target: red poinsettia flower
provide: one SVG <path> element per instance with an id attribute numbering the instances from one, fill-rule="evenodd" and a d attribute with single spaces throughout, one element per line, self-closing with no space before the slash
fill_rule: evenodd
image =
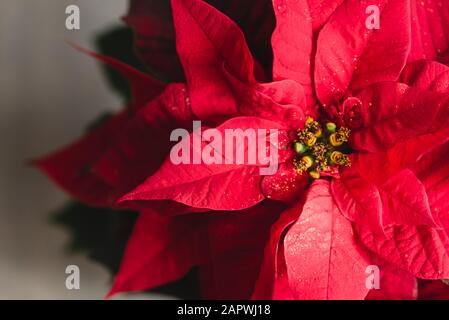
<path id="1" fill-rule="evenodd" d="M 449 19 L 448 7 L 433 1 L 379 1 L 380 30 L 370 30 L 365 27 L 367 1 L 272 1 L 277 23 L 272 37 L 274 82 L 260 84 L 257 66 L 238 26 L 217 9 L 199 0 L 171 0 L 177 52 L 187 84 L 171 84 L 155 99 L 153 89 L 159 87 L 142 75 L 132 71 L 137 108 L 127 111 L 72 147 L 40 162 L 41 166 L 59 183 L 77 197 L 94 204 L 110 205 L 122 195 L 119 205 L 142 210 L 111 293 L 150 288 L 181 277 L 193 266 L 199 265 L 204 296 L 218 298 L 331 299 L 410 299 L 429 296 L 429 284 L 418 287 L 417 278 L 432 280 L 449 278 L 449 209 L 445 203 L 449 195 L 449 168 L 447 164 L 449 148 L 449 68 L 444 64 L 448 43 L 445 32 Z M 277 129 L 279 133 L 277 174 L 263 177 L 259 170 L 262 164 L 175 164 L 168 158 L 158 167 L 171 146 L 168 137 L 172 128 L 185 127 L 193 120 L 199 120 L 221 132 L 230 128 Z M 366 285 L 366 267 L 374 264 L 381 269 L 380 290 L 370 290 Z M 120 66 L 129 75 L 130 69 Z"/>

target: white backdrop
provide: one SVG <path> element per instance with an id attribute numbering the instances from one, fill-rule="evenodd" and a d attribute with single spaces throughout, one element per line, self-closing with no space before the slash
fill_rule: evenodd
<path id="1" fill-rule="evenodd" d="M 41 155 L 73 140 L 82 133 L 86 125 L 104 111 L 119 108 L 120 100 L 108 87 L 98 65 L 89 58 L 75 51 L 64 42 L 68 39 L 91 48 L 95 34 L 114 24 L 120 23 L 119 18 L 126 12 L 127 0 L 0 0 L 0 299 L 18 298 L 23 299 L 64 299 L 79 298 L 88 299 L 103 298 L 109 287 L 109 275 L 102 267 L 90 262 L 83 255 L 74 256 L 66 255 L 62 249 L 68 237 L 64 231 L 48 223 L 49 213 L 61 207 L 68 198 L 33 168 L 26 168 L 25 161 L 37 155 Z M 79 5 L 81 10 L 81 31 L 67 31 L 65 27 L 65 8 L 70 4 Z M 81 289 L 70 291 L 65 288 L 65 267 L 70 264 L 79 265 L 81 273 Z"/>

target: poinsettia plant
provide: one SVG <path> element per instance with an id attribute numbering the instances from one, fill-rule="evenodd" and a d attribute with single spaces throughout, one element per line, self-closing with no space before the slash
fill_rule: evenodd
<path id="1" fill-rule="evenodd" d="M 146 290 L 180 279 L 195 266 L 198 270 L 203 298 L 262 299 L 386 299 L 447 298 L 449 289 L 442 280 L 449 278 L 449 73 L 448 61 L 449 1 L 378 0 L 380 29 L 366 27 L 366 8 L 373 3 L 364 0 L 228 1 L 175 0 L 169 1 L 133 0 L 124 21 L 135 30 L 136 50 L 149 71 L 142 72 L 109 57 L 89 53 L 120 71 L 130 84 L 133 99 L 125 109 L 73 144 L 37 161 L 37 165 L 52 179 L 75 198 L 91 206 L 137 210 L 139 214 L 110 294 Z M 279 135 L 275 175 L 261 175 L 260 164 L 227 164 L 224 158 L 218 163 L 174 163 L 168 154 L 175 144 L 170 137 L 174 129 L 184 128 L 192 133 L 192 121 L 199 121 L 220 133 L 228 129 L 276 129 Z M 366 269 L 376 265 L 380 271 L 379 286 L 368 287 Z"/>

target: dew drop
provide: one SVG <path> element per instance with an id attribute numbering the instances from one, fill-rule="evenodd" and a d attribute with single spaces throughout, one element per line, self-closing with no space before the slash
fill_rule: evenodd
<path id="1" fill-rule="evenodd" d="M 277 7 L 278 12 L 282 14 L 282 13 L 286 13 L 285 12 L 287 8 L 288 7 L 284 4 L 279 4 Z"/>

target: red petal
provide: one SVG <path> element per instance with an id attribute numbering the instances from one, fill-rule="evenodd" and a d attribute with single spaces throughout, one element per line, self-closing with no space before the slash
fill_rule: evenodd
<path id="1" fill-rule="evenodd" d="M 393 224 L 400 225 L 425 225 L 433 227 L 442 227 L 436 220 L 439 220 L 438 217 L 434 217 L 431 212 L 426 191 L 422 183 L 417 178 L 411 170 L 404 170 L 399 173 L 390 179 L 384 185 L 380 186 L 382 202 L 383 202 L 383 220 L 385 225 L 389 225 Z"/>
<path id="2" fill-rule="evenodd" d="M 409 61 L 424 59 L 434 60 L 448 50 L 449 28 L 449 1 L 445 0 L 440 1 L 426 0 L 411 0 L 411 17 L 412 21 L 411 26 L 411 48 L 408 60 Z"/>
<path id="3" fill-rule="evenodd" d="M 192 266 L 206 262 L 208 258 L 206 219 L 201 218 L 201 214 L 197 216 L 187 215 L 174 217 L 165 217 L 151 210 L 141 213 L 127 247 L 119 272 L 115 278 L 113 286 L 107 297 L 126 291 L 140 291 L 151 288 L 179 279 L 189 271 Z"/>
<path id="4" fill-rule="evenodd" d="M 449 277 L 449 239 L 447 235 L 444 231 L 435 229 L 427 226 L 398 226 L 386 227 L 384 235 L 377 234 L 365 227 L 354 225 L 356 231 L 361 242 L 368 248 L 386 261 L 412 274 L 416 277 L 428 279 L 440 279 Z"/>
<path id="5" fill-rule="evenodd" d="M 291 79 L 301 84 L 304 88 L 307 100 L 307 105 L 312 108 L 317 102 L 313 85 L 313 64 L 310 63 L 313 59 L 313 45 L 319 31 L 332 13 L 345 1 L 343 0 L 299 0 L 294 2 L 283 0 L 276 0 L 272 2 L 276 16 L 277 25 L 272 37 L 272 45 L 274 54 L 273 69 L 273 76 L 275 80 Z"/>
<path id="6" fill-rule="evenodd" d="M 226 142 L 225 129 L 240 129 L 244 132 L 248 129 L 259 130 L 278 129 L 280 139 L 276 151 L 279 155 L 278 162 L 273 161 L 273 167 L 286 160 L 282 153 L 292 153 L 288 150 L 283 150 L 286 146 L 282 137 L 286 136 L 282 126 L 274 122 L 250 117 L 241 117 L 232 119 L 216 128 L 223 138 L 221 150 L 214 150 L 214 154 L 219 158 L 222 164 L 207 164 L 202 160 L 196 164 L 190 159 L 189 164 L 174 164 L 170 158 L 166 160 L 159 170 L 136 189 L 123 197 L 121 201 L 133 201 L 170 199 L 197 208 L 206 208 L 216 210 L 240 210 L 252 206 L 265 199 L 260 188 L 261 177 L 260 168 L 268 167 L 257 160 L 254 164 L 248 164 L 247 160 L 242 164 L 237 164 L 234 158 L 231 164 L 225 150 L 232 151 L 235 155 L 237 143 L 230 144 Z M 200 150 L 193 141 L 200 138 L 199 132 L 195 132 L 187 139 L 182 140 L 177 146 L 190 150 L 190 155 L 203 154 L 203 148 L 210 143 L 203 142 Z M 249 159 L 249 152 L 248 143 L 243 143 L 244 159 Z"/>
<path id="7" fill-rule="evenodd" d="M 426 190 L 428 197 L 430 206 L 434 214 L 439 216 L 441 222 L 449 233 L 449 163 L 447 160 L 449 157 L 449 144 L 447 143 L 430 152 L 421 158 L 415 165 L 413 169 L 421 180 Z"/>
<path id="8" fill-rule="evenodd" d="M 264 299 L 288 299 L 292 298 L 292 293 L 290 290 L 286 273 L 284 256 L 283 252 L 283 248 L 280 244 L 285 232 L 290 225 L 295 222 L 301 212 L 304 202 L 305 197 L 301 197 L 303 198 L 293 206 L 283 212 L 271 228 L 269 241 L 266 245 L 262 264 L 260 270 L 259 276 L 256 282 L 252 298 L 257 300 Z"/>
<path id="9" fill-rule="evenodd" d="M 170 3 L 166 1 L 131 0 L 128 14 L 124 17 L 124 21 L 135 30 L 135 42 L 136 50 L 140 57 L 150 68 L 150 70 L 163 78 L 172 81 L 181 81 L 184 77 L 183 70 L 176 51 L 174 28 L 171 13 Z"/>
<path id="10" fill-rule="evenodd" d="M 173 81 L 181 81 L 184 77 L 183 70 L 176 51 L 174 25 L 169 1 L 131 0 L 130 9 L 124 20 L 133 28 L 136 34 L 136 48 L 139 55 L 152 71 L 164 78 Z M 262 65 L 268 67 L 259 74 L 255 74 L 262 80 L 271 78 L 272 53 L 270 44 L 271 36 L 275 23 L 271 0 L 229 0 L 225 1 L 217 0 L 208 0 L 207 2 L 228 16 L 242 28 L 251 50 L 257 59 Z"/>
<path id="11" fill-rule="evenodd" d="M 224 63 L 232 74 L 242 81 L 248 84 L 255 82 L 254 77 L 254 63 L 250 52 L 246 44 L 243 34 L 235 23 L 214 8 L 202 1 L 196 0 L 172 0 L 172 5 L 176 34 L 177 49 L 186 75 L 194 113 L 201 118 L 235 115 L 237 111 L 232 93 L 227 83 L 222 70 Z"/>
<path id="12" fill-rule="evenodd" d="M 208 229 L 210 254 L 210 262 L 200 268 L 203 297 L 207 299 L 250 299 L 259 272 L 265 246 L 268 240 L 270 227 L 285 207 L 277 203 L 266 201 L 257 206 L 234 213 L 210 213 Z"/>
<path id="13" fill-rule="evenodd" d="M 398 143 L 391 148 L 374 154 L 366 153 L 358 153 L 355 157 L 355 161 L 363 174 L 373 181 L 381 181 L 388 177 L 392 176 L 401 170 L 411 166 L 424 155 L 429 152 L 448 141 L 449 137 L 449 130 L 444 130 L 445 125 L 442 125 L 443 130 L 439 132 L 419 136 Z M 448 89 L 448 84 L 449 70 L 447 66 L 435 62 L 423 61 L 416 61 L 407 65 L 402 74 L 400 80 L 416 88 L 415 93 L 420 96 L 417 90 L 427 90 L 422 94 L 425 96 L 430 94 L 428 90 L 434 91 L 440 93 L 446 93 Z M 435 118 L 437 126 L 446 121 L 447 117 L 443 109 Z M 423 102 L 422 110 L 426 114 L 432 104 Z M 375 109 L 369 110 L 369 108 L 365 107 L 368 113 L 379 112 Z M 388 119 L 388 104 L 384 115 Z M 367 98 L 368 107 L 371 101 Z M 420 121 L 424 118 L 416 118 Z M 380 130 L 377 134 L 383 134 Z M 407 125 L 408 121 L 403 124 Z M 410 105 L 415 102 L 413 100 Z"/>
<path id="14" fill-rule="evenodd" d="M 407 64 L 402 73 L 400 79 L 400 81 L 405 83 L 411 86 L 427 90 L 436 92 L 445 93 L 449 91 L 449 67 L 443 64 L 437 62 L 431 61 L 420 60 Z"/>
<path id="15" fill-rule="evenodd" d="M 449 140 L 449 130 L 445 130 L 435 134 L 430 134 L 424 135 L 398 143 L 393 147 L 385 151 L 373 153 L 363 152 L 358 152 L 353 158 L 353 163 L 363 175 L 366 179 L 380 184 L 385 183 L 388 179 L 404 169 L 414 165 L 414 163 L 424 155 L 445 142 Z"/>
<path id="16" fill-rule="evenodd" d="M 263 177 L 261 187 L 264 196 L 269 199 L 282 201 L 291 204 L 298 201 L 304 192 L 309 181 L 309 176 L 306 174 L 297 174 L 293 167 L 292 161 L 287 161 L 285 164 L 281 165 L 278 171 L 275 175 L 267 176 Z"/>
<path id="17" fill-rule="evenodd" d="M 304 92 L 302 86 L 293 81 L 287 80 L 258 85 L 251 86 L 241 81 L 224 69 L 225 74 L 236 96 L 237 107 L 239 115 L 250 116 L 255 116 L 260 118 L 282 122 L 291 128 L 297 128 L 302 126 L 305 121 L 306 115 L 313 115 L 311 110 L 306 107 Z"/>
<path id="18" fill-rule="evenodd" d="M 290 287 L 296 299 L 364 299 L 368 291 L 365 284 L 366 278 L 365 270 L 369 263 L 366 255 L 361 252 L 353 237 L 351 223 L 343 217 L 334 202 L 330 193 L 329 182 L 320 179 L 312 185 L 302 212 L 296 223 L 287 231 L 284 242 L 285 259 Z"/>
<path id="19" fill-rule="evenodd" d="M 381 27 L 379 31 L 366 29 L 365 22 L 367 16 L 364 10 L 373 3 L 367 1 L 349 0 L 337 9 L 319 33 L 315 63 L 314 78 L 317 95 L 322 104 L 328 105 L 333 99 L 346 92 L 348 88 L 352 90 L 358 90 L 376 82 L 397 80 L 406 61 L 410 46 L 410 26 L 409 1 L 378 1 Z"/>
<path id="20" fill-rule="evenodd" d="M 272 37 L 272 44 L 274 53 L 273 70 L 273 76 L 275 80 L 291 79 L 301 84 L 304 88 L 309 106 L 316 104 L 312 85 L 311 68 L 310 62 L 312 58 L 312 24 L 307 2 L 305 1 L 288 2 L 284 0 L 274 0 L 273 5 L 276 15 L 277 25 Z"/>
<path id="21" fill-rule="evenodd" d="M 208 0 L 209 3 L 225 14 L 238 24 L 244 33 L 249 47 L 254 56 L 263 68 L 264 74 L 258 74 L 258 69 L 255 70 L 255 77 L 261 81 L 271 79 L 271 66 L 273 61 L 271 45 L 271 38 L 275 25 L 275 18 L 271 0 L 229 0 L 225 1 L 219 0 Z"/>
<path id="22" fill-rule="evenodd" d="M 114 117 L 98 128 L 73 144 L 34 162 L 41 169 L 54 181 L 74 197 L 88 204 L 96 206 L 114 206 L 117 199 L 134 188 L 159 167 L 169 150 L 169 136 L 171 130 L 191 119 L 192 115 L 189 107 L 186 103 L 186 91 L 183 85 L 175 84 L 168 86 L 162 95 L 141 109 L 136 113 L 124 112 Z"/>
<path id="23" fill-rule="evenodd" d="M 122 128 L 128 120 L 125 113 L 122 113 L 109 120 L 94 131 L 72 144 L 65 148 L 34 161 L 32 162 L 58 185 L 63 189 L 74 197 L 92 206 L 107 206 L 114 202 L 118 195 L 112 186 L 91 171 L 92 166 L 108 149 L 111 143 L 111 136 Z"/>
<path id="24" fill-rule="evenodd" d="M 171 217 L 146 209 L 140 216 L 126 250 L 124 259 L 109 296 L 124 291 L 138 291 L 150 289 L 156 286 L 179 279 L 193 266 L 200 266 L 203 293 L 206 298 L 223 299 L 246 299 L 250 297 L 259 270 L 265 244 L 268 238 L 271 225 L 283 209 L 283 206 L 273 202 L 265 202 L 257 206 L 237 213 L 223 212 L 193 214 Z"/>
<path id="25" fill-rule="evenodd" d="M 373 265 L 379 266 L 380 274 L 379 289 L 374 288 L 370 290 L 366 298 L 368 300 L 416 300 L 418 295 L 418 283 L 416 278 L 408 273 L 393 266 L 393 265 L 386 263 L 377 257 L 375 260 L 372 256 L 371 260 Z"/>
<path id="26" fill-rule="evenodd" d="M 331 185 L 332 192 L 336 203 L 344 216 L 348 219 L 358 224 L 368 226 L 374 231 L 379 232 L 383 232 L 382 204 L 378 188 L 375 184 L 364 179 L 356 169 L 350 169 L 342 172 L 339 178 L 333 179 Z"/>
<path id="27" fill-rule="evenodd" d="M 430 206 L 435 215 L 441 215 L 441 221 L 449 230 L 449 216 L 444 213 L 448 212 L 449 186 L 449 168 L 447 160 L 449 153 L 449 145 L 447 142 L 449 139 L 449 131 L 448 134 L 443 136 L 442 140 L 435 143 L 430 143 L 431 150 L 420 158 L 413 166 L 413 170 L 426 188 Z M 449 92 L 449 68 L 445 65 L 436 62 L 428 61 L 418 61 L 408 64 L 400 79 L 416 87 L 437 92 L 445 93 Z"/>
<path id="28" fill-rule="evenodd" d="M 365 179 L 354 169 L 344 171 L 339 178 L 332 181 L 332 192 L 335 200 L 344 216 L 356 223 L 369 228 L 374 232 L 383 233 L 385 227 L 392 225 L 427 225 L 433 227 L 441 227 L 438 216 L 432 214 L 429 203 L 426 191 L 423 185 L 410 170 L 404 170 L 392 177 L 382 184 L 376 184 Z"/>
<path id="29" fill-rule="evenodd" d="M 449 121 L 449 104 L 448 99 L 445 95 L 431 92 L 425 90 L 409 87 L 404 84 L 398 84 L 389 82 L 371 86 L 357 96 L 362 102 L 361 113 L 363 116 L 363 122 L 361 128 L 353 132 L 351 139 L 351 146 L 357 150 L 363 150 L 373 152 L 383 151 L 393 146 L 394 144 L 429 133 L 435 133 L 445 127 Z"/>

